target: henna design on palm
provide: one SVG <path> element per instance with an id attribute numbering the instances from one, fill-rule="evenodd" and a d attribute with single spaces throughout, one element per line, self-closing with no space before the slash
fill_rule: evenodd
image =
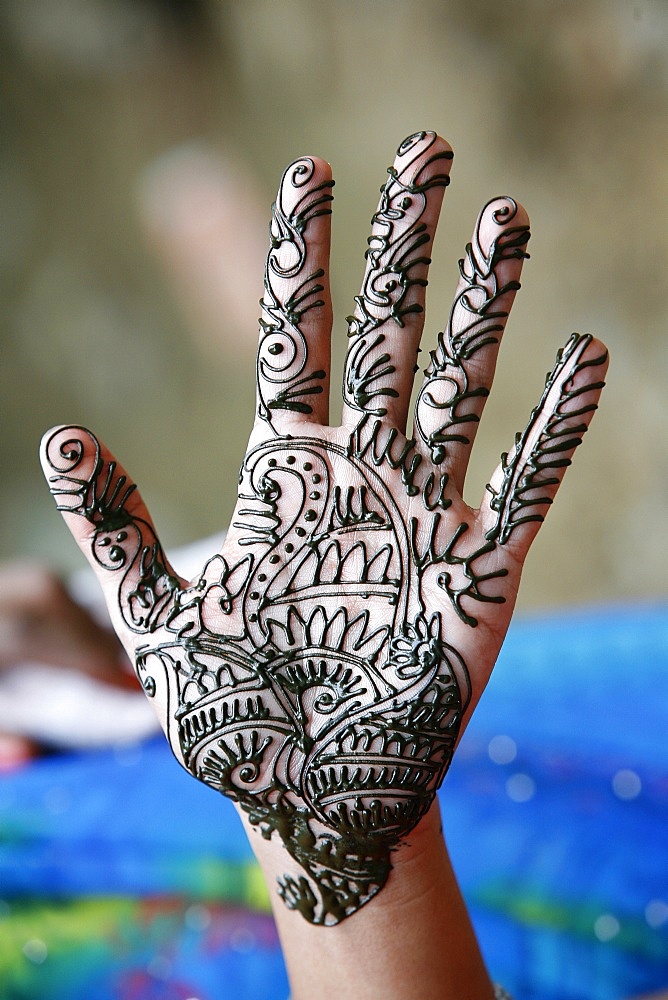
<path id="1" fill-rule="evenodd" d="M 414 439 L 407 439 L 390 406 L 405 396 L 407 362 L 416 352 L 430 242 L 451 152 L 433 133 L 418 133 L 401 144 L 373 224 L 365 281 L 352 323 L 343 399 L 349 423 L 328 428 L 324 414 L 327 292 L 325 231 L 331 184 L 323 161 L 300 159 L 284 173 L 272 223 L 258 355 L 258 415 L 241 473 L 237 508 L 224 546 L 190 585 L 172 572 L 132 482 L 92 434 L 80 427 L 58 428 L 44 439 L 44 464 L 52 493 L 103 582 L 118 632 L 133 656 L 144 691 L 153 698 L 176 757 L 194 776 L 231 798 L 265 838 L 279 838 L 292 861 L 277 888 L 285 903 L 313 923 L 332 925 L 349 916 L 381 890 L 390 873 L 392 854 L 429 809 L 454 753 L 468 707 L 476 702 L 489 676 L 511 613 L 523 557 L 595 408 L 607 355 L 591 337 L 574 335 L 559 356 L 527 428 L 503 460 L 479 512 L 465 506 L 457 489 L 489 386 L 496 351 L 525 253 L 528 230 L 511 199 L 498 199 L 484 208 L 467 252 L 449 325 L 438 338 L 416 406 Z"/>

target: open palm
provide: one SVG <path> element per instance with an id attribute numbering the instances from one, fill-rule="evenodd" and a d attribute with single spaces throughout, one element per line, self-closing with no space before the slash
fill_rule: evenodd
<path id="1" fill-rule="evenodd" d="M 518 282 L 529 234 L 527 215 L 510 197 L 497 198 L 485 205 L 460 265 L 460 280 L 447 324 L 436 340 L 415 407 L 413 437 L 404 435 L 419 343 L 431 241 L 453 156 L 447 144 L 432 133 L 418 133 L 402 142 L 373 219 L 363 286 L 348 324 L 349 347 L 343 380 L 343 424 L 329 427 L 330 301 L 327 278 L 332 177 L 326 162 L 309 158 L 298 159 L 283 175 L 272 218 L 257 366 L 258 411 L 240 476 L 239 501 L 224 545 L 191 584 L 172 573 L 135 486 L 105 448 L 83 427 L 58 428 L 45 437 L 42 459 L 52 491 L 74 534 L 100 577 L 117 631 L 132 656 L 145 692 L 152 697 L 174 753 L 195 776 L 233 799 L 267 839 L 276 833 L 293 859 L 279 889 L 284 901 L 313 923 L 335 924 L 369 900 L 389 877 L 391 852 L 427 812 L 454 752 L 463 725 L 489 678 L 511 615 L 524 556 L 596 407 L 607 360 L 604 348 L 590 337 L 574 335 L 561 352 L 527 427 L 494 474 L 479 511 L 466 506 L 461 496 L 471 446 L 493 375 L 499 343 Z"/>

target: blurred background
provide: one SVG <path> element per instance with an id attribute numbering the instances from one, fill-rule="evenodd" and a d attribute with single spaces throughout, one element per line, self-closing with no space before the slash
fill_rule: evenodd
<path id="1" fill-rule="evenodd" d="M 480 207 L 491 196 L 510 193 L 529 209 L 534 237 L 472 467 L 467 499 L 476 504 L 492 470 L 535 404 L 557 348 L 575 330 L 597 334 L 610 346 L 612 362 L 604 403 L 525 571 L 520 607 L 653 597 L 665 593 L 666 441 L 664 413 L 667 360 L 665 273 L 668 262 L 668 6 L 664 0 L 507 0 L 503 4 L 478 0 L 331 0 L 327 4 L 297 0 L 4 0 L 0 9 L 0 282 L 2 305 L 0 559 L 27 554 L 66 571 L 82 563 L 48 496 L 36 458 L 40 435 L 57 422 L 83 423 L 95 430 L 137 478 L 168 549 L 221 529 L 228 519 L 254 406 L 253 355 L 268 211 L 283 167 L 298 154 L 315 153 L 331 161 L 337 179 L 332 270 L 338 366 L 343 356 L 346 317 L 360 284 L 368 225 L 387 166 L 404 134 L 434 128 L 452 143 L 456 159 L 434 252 L 424 346 L 428 350 L 447 315 L 460 257 Z"/>
<path id="2" fill-rule="evenodd" d="M 527 206 L 534 234 L 470 473 L 466 497 L 473 505 L 538 398 L 557 349 L 575 329 L 606 340 L 613 357 L 602 407 L 528 562 L 518 605 L 528 612 L 514 622 L 490 686 L 443 786 L 447 840 L 491 970 L 519 1000 L 620 1000 L 668 987 L 668 889 L 665 856 L 668 773 L 665 715 L 668 693 L 665 549 L 668 470 L 666 431 L 668 208 L 668 3 L 664 0 L 52 0 L 0 0 L 0 414 L 0 993 L 3 1000 L 169 1000 L 285 996 L 288 988 L 265 891 L 232 808 L 174 766 L 144 697 L 126 687 L 117 648 L 44 571 L 3 569 L 4 560 L 27 556 L 67 574 L 84 563 L 49 497 L 36 456 L 40 436 L 58 422 L 92 427 L 137 478 L 168 550 L 222 529 L 229 519 L 254 408 L 254 355 L 269 211 L 284 165 L 309 152 L 330 159 L 336 177 L 332 272 L 335 313 L 335 370 L 342 371 L 347 316 L 360 285 L 370 217 L 398 143 L 414 130 L 435 129 L 451 142 L 456 156 L 434 251 L 423 347 L 427 353 L 447 318 L 461 256 L 480 208 L 491 196 L 510 194 Z M 88 577 L 78 577 L 77 600 L 94 604 Z M 75 676 L 77 664 L 108 684 Z"/>

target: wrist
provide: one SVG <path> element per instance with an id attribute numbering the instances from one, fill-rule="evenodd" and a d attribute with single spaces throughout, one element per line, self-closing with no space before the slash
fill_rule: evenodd
<path id="1" fill-rule="evenodd" d="M 404 904 L 404 896 L 421 895 L 438 884 L 440 877 L 451 871 L 444 843 L 438 804 L 435 800 L 428 812 L 399 845 L 390 851 L 377 841 L 370 841 L 366 853 L 361 844 L 352 849 L 346 839 L 333 830 L 314 838 L 310 824 L 303 826 L 295 821 L 288 830 L 288 824 L 294 817 L 285 819 L 279 833 L 262 813 L 253 814 L 245 808 L 237 808 L 257 859 L 266 879 L 275 908 L 299 909 L 310 923 L 332 926 L 367 906 L 372 899 L 383 906 Z M 348 904 L 346 911 L 335 909 L 308 913 L 288 890 L 303 881 L 307 871 L 314 891 L 334 885 L 340 886 L 340 895 Z M 359 899 L 353 904 L 353 883 L 359 887 L 366 884 L 366 891 L 359 891 Z M 387 892 L 387 884 L 391 878 L 392 892 Z"/>
<path id="2" fill-rule="evenodd" d="M 449 859 L 442 834 L 437 801 L 391 857 L 392 866 L 386 885 L 354 914 L 333 926 L 314 926 L 286 907 L 277 888 L 277 880 L 284 880 L 286 873 L 298 873 L 293 860 L 276 837 L 265 841 L 256 829 L 250 831 L 251 841 L 268 883 L 292 987 L 292 1000 L 332 1000 L 346 994 L 362 1000 L 383 996 L 388 1000 L 492 1000 L 493 992 Z"/>

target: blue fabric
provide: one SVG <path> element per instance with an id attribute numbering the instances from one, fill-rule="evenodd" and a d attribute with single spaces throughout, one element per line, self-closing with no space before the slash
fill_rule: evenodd
<path id="1" fill-rule="evenodd" d="M 536 617 L 517 622 L 509 634 L 489 688 L 475 714 L 442 789 L 444 824 L 452 858 L 471 908 L 493 974 L 520 1000 L 616 1000 L 668 985 L 668 614 L 664 608 L 620 608 L 594 612 Z M 492 761 L 497 745 L 514 759 L 499 763 Z"/>
<path id="2" fill-rule="evenodd" d="M 447 841 L 493 974 L 519 1000 L 617 1000 L 668 985 L 668 614 L 664 608 L 634 607 L 530 617 L 514 622 L 488 689 L 467 731 L 440 794 Z M 195 781 L 177 765 L 161 739 L 126 751 L 48 757 L 0 780 L 0 997 L 4 1000 L 162 1000 L 212 999 L 279 1000 L 287 995 L 287 982 L 264 890 L 237 817 L 230 803 Z"/>

